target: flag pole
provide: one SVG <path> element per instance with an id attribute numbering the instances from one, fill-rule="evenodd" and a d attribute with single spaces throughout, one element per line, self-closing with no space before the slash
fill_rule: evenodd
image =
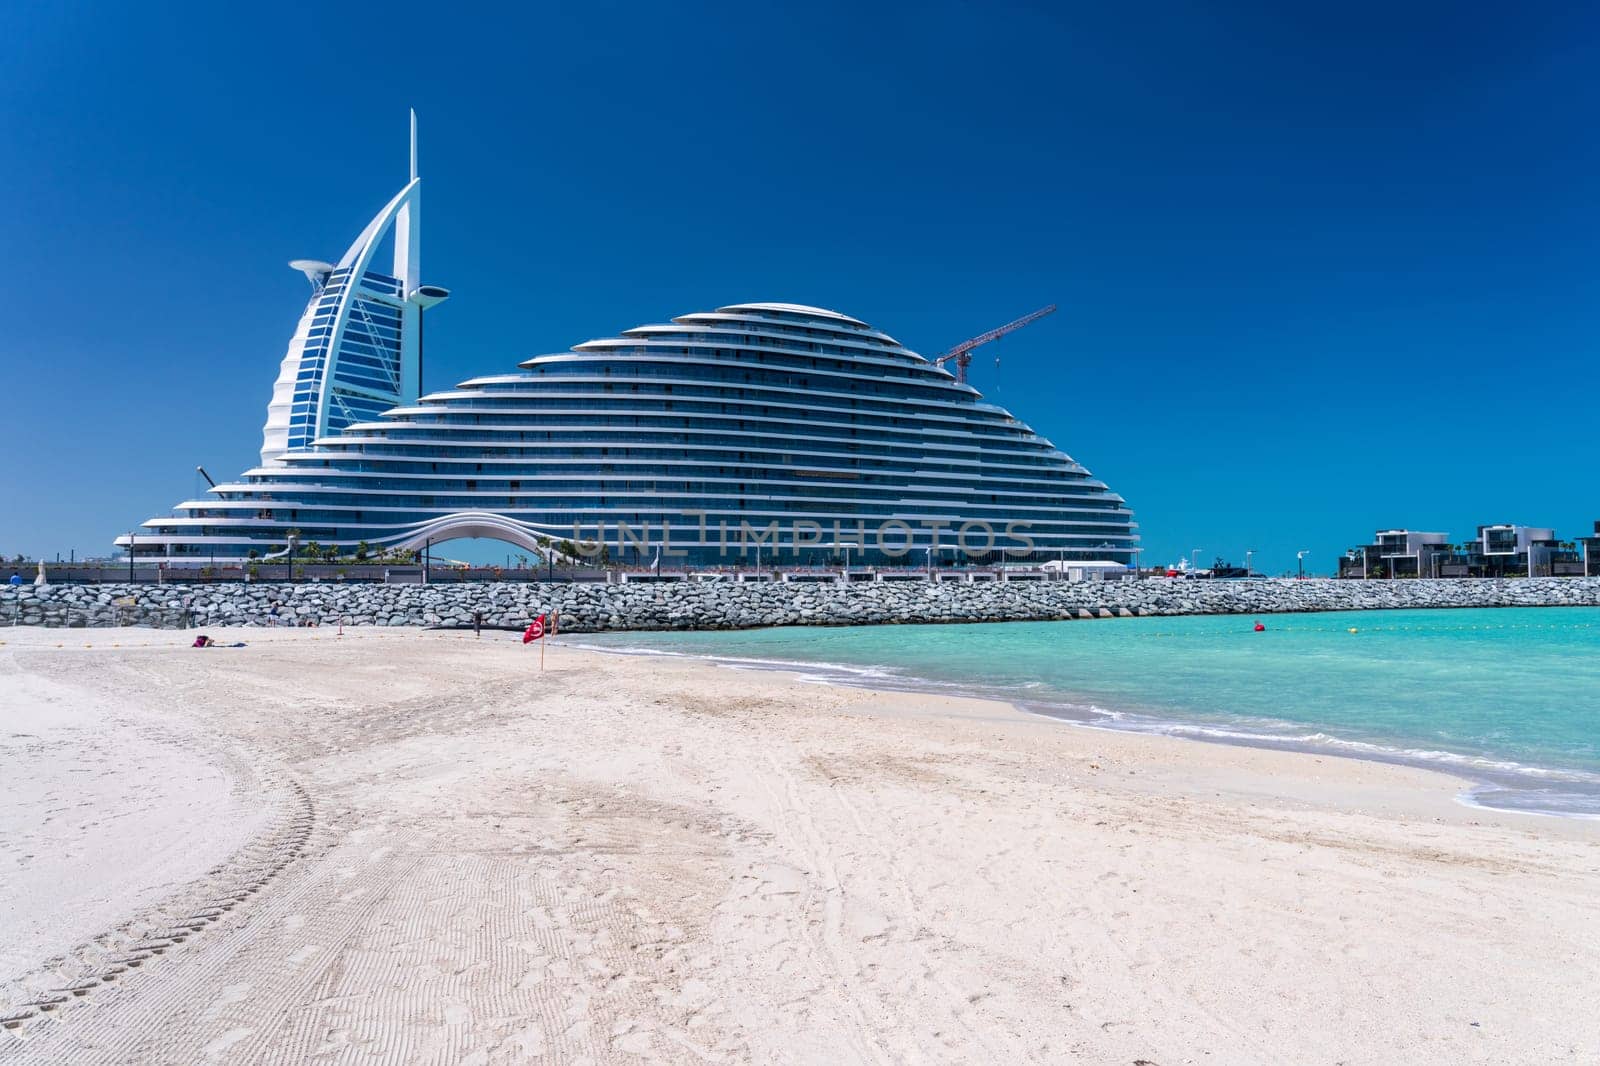
<path id="1" fill-rule="evenodd" d="M 524 645 L 534 640 L 538 640 L 540 645 L 540 672 L 544 671 L 545 646 L 548 642 L 549 632 L 546 626 L 547 615 L 542 614 L 533 620 L 525 631 L 522 640 Z"/>

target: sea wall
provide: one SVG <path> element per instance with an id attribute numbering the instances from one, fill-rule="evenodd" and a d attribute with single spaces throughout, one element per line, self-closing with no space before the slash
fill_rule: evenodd
<path id="1" fill-rule="evenodd" d="M 1048 620 L 1136 615 L 1259 614 L 1308 611 L 1523 606 L 1600 606 L 1600 577 L 1373 581 L 1302 580 L 1066 582 L 953 582 L 893 581 L 850 583 L 492 583 L 447 585 L 311 584 L 234 584 L 207 586 L 76 585 L 0 587 L 0 624 L 68 627 L 130 625 L 170 627 L 204 625 L 467 625 L 480 612 L 485 625 L 522 627 L 537 614 L 558 610 L 562 631 L 747 628 L 761 626 Z"/>

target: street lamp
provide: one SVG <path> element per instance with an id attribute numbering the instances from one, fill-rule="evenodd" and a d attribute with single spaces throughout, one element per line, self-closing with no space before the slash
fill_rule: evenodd
<path id="1" fill-rule="evenodd" d="M 1254 551 L 1253 549 L 1246 549 L 1247 568 L 1247 578 L 1253 576 L 1252 566 L 1252 562 Z"/>
<path id="2" fill-rule="evenodd" d="M 1297 552 L 1297 559 L 1299 567 L 1299 579 L 1304 580 L 1304 557 L 1310 553 L 1310 550 L 1301 550 Z"/>
<path id="3" fill-rule="evenodd" d="M 129 545 L 128 551 L 129 559 L 129 585 L 133 584 L 135 580 L 134 571 L 134 544 L 135 536 L 134 532 L 130 530 L 128 535 Z"/>
<path id="4" fill-rule="evenodd" d="M 1191 550 L 1191 572 L 1198 570 L 1198 555 L 1202 549 L 1197 547 Z"/>
<path id="5" fill-rule="evenodd" d="M 437 286 L 423 285 L 412 291 L 407 299 L 418 308 L 417 321 L 417 380 L 419 397 L 425 394 L 423 386 L 423 327 L 425 310 L 449 298 L 450 290 Z"/>

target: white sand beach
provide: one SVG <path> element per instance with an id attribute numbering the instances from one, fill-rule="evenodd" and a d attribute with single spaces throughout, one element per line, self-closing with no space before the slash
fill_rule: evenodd
<path id="1" fill-rule="evenodd" d="M 192 632 L 0 630 L 0 1014 L 27 1015 L 0 1033 L 0 1063 L 958 1063 L 1586 1063 L 1600 1060 L 1600 823 L 1478 810 L 1456 802 L 1462 782 L 1420 769 L 1076 728 L 985 701 L 831 687 L 697 662 L 549 647 L 545 665 L 513 635 L 329 629 L 213 632 L 248 648 L 191 649 Z M 37 997 L 62 999 L 48 1012 L 22 1006 Z"/>

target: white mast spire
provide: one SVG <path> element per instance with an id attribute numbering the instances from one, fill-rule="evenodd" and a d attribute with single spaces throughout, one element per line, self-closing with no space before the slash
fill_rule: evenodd
<path id="1" fill-rule="evenodd" d="M 410 179 L 414 181 L 418 176 L 417 131 L 417 121 L 414 107 L 410 112 Z"/>

